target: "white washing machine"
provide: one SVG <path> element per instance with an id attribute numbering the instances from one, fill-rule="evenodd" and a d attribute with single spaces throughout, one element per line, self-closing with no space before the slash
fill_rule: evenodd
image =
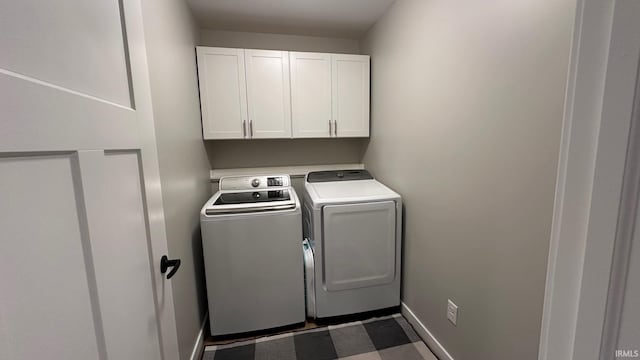
<path id="1" fill-rule="evenodd" d="M 400 301 L 402 208 L 401 196 L 373 178 L 366 170 L 309 172 L 305 180 L 303 207 L 303 223 L 307 312 L 308 317 L 321 318 L 355 313 L 398 306 Z"/>
<path id="2" fill-rule="evenodd" d="M 203 250 L 211 330 L 211 335 L 221 335 L 260 330 L 303 322 L 305 318 L 304 284 L 300 201 L 290 183 L 289 175 L 275 176 L 224 177 L 220 180 L 219 191 L 205 203 L 201 211 L 201 223 Z"/>

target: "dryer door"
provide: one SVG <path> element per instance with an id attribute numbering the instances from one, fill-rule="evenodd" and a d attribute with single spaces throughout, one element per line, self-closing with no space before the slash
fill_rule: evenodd
<path id="1" fill-rule="evenodd" d="M 329 291 L 335 291 L 374 286 L 388 283 L 393 281 L 395 274 L 396 224 L 395 201 L 371 202 L 370 203 L 339 205 L 328 205 L 323 208 L 323 254 L 324 286 Z"/>

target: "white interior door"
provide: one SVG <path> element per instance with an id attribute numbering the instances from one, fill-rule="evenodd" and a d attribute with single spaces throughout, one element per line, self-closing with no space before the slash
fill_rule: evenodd
<path id="1" fill-rule="evenodd" d="M 253 50 L 245 49 L 245 56 L 249 121 L 249 133 L 252 138 L 291 138 L 291 115 L 289 69 L 289 59 L 288 52 L 284 51 L 260 50 Z"/>
<path id="2" fill-rule="evenodd" d="M 332 88 L 334 131 L 338 137 L 369 137 L 370 90 L 370 65 L 369 56 L 365 55 L 332 54 Z"/>
<path id="3" fill-rule="evenodd" d="M 166 250 L 161 197 L 158 182 L 157 156 L 152 122 L 139 0 L 85 2 L 81 0 L 58 2 L 31 0 L 13 1 L 1 0 L 0 5 L 0 145 L 0 276 L 0 359 L 14 360 L 35 359 L 177 359 L 173 308 L 170 283 L 163 283 L 158 269 L 160 257 Z"/>
<path id="4" fill-rule="evenodd" d="M 203 129 L 203 139 L 240 139 L 248 136 L 247 109 L 244 49 L 205 47 L 197 47 L 197 59 Z"/>
<path id="5" fill-rule="evenodd" d="M 324 283 L 328 291 L 336 291 L 385 284 L 393 281 L 395 274 L 396 224 L 395 201 L 390 201 L 368 203 L 337 205 L 327 205 L 323 207 L 323 235 L 322 239 L 324 268 Z"/>
<path id="6" fill-rule="evenodd" d="M 333 136 L 333 131 L 331 102 L 331 54 L 324 53 L 290 52 L 292 126 L 293 138 L 320 138 Z"/>

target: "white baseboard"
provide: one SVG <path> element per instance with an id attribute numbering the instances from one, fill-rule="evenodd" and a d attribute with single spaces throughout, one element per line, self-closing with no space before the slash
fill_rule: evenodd
<path id="1" fill-rule="evenodd" d="M 204 348 L 204 338 L 205 328 L 209 314 L 207 313 L 205 316 L 201 326 L 201 328 L 196 339 L 191 355 L 190 359 L 193 360 L 201 360 Z"/>
<path id="2" fill-rule="evenodd" d="M 402 301 L 401 307 L 401 311 L 404 316 L 410 324 L 414 327 L 418 334 L 427 345 L 434 354 L 440 360 L 454 360 L 452 357 L 442 345 L 427 328 L 421 321 L 406 304 Z"/>

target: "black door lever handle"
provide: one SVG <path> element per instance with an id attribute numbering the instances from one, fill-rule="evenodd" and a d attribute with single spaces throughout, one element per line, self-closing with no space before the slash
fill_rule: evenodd
<path id="1" fill-rule="evenodd" d="M 165 255 L 163 256 L 162 256 L 160 264 L 161 268 L 161 273 L 164 274 L 166 273 L 169 267 L 172 267 L 171 271 L 167 274 L 166 278 L 171 279 L 175 274 L 178 270 L 181 264 L 181 260 L 177 259 L 169 260 L 167 256 Z"/>

